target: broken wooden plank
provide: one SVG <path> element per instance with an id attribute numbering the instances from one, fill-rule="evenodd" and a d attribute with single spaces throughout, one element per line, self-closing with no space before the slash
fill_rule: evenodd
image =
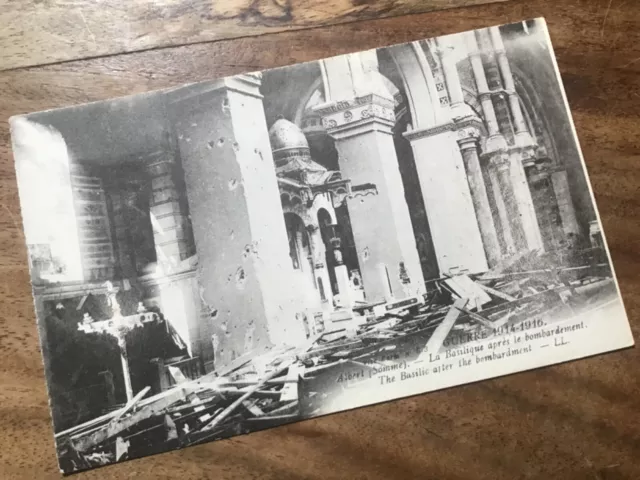
<path id="1" fill-rule="evenodd" d="M 168 394 L 155 397 L 150 397 L 155 400 L 145 406 L 147 407 L 139 410 L 128 417 L 120 419 L 116 422 L 111 422 L 96 431 L 89 434 L 78 434 L 72 437 L 71 441 L 75 449 L 81 453 L 117 435 L 121 432 L 133 426 L 142 421 L 164 412 L 165 409 L 177 402 L 186 400 L 186 393 L 181 387 L 170 390 Z"/>
<path id="2" fill-rule="evenodd" d="M 461 313 L 460 309 L 465 308 L 469 301 L 467 298 L 462 298 L 455 301 L 453 305 L 449 310 L 441 324 L 437 327 L 432 335 L 427 342 L 425 352 L 436 353 L 439 351 Z"/>
<path id="3" fill-rule="evenodd" d="M 246 353 L 235 359 L 226 365 L 221 366 L 214 371 L 203 376 L 196 380 L 197 383 L 205 383 L 213 381 L 219 377 L 225 377 L 245 366 L 253 361 L 253 359 L 269 353 L 271 351 L 271 347 L 264 347 L 259 349 L 255 349 Z"/>
<path id="4" fill-rule="evenodd" d="M 249 389 L 246 393 L 236 400 L 208 423 L 204 425 L 201 431 L 206 430 L 212 430 L 228 417 L 232 412 L 256 391 L 260 389 L 267 381 L 281 374 L 294 363 L 298 360 L 295 357 L 285 361 L 275 370 L 268 375 L 254 386 Z M 308 348 L 312 346 L 310 344 Z"/>
<path id="5" fill-rule="evenodd" d="M 253 396 L 259 398 L 271 398 L 276 399 L 280 397 L 282 391 L 258 390 L 253 393 Z M 250 389 L 242 388 L 244 389 L 224 388 L 218 389 L 218 393 L 223 394 L 230 396 L 237 396 L 245 394 Z"/>
<path id="6" fill-rule="evenodd" d="M 139 401 L 146 396 L 149 391 L 150 391 L 151 387 L 147 386 L 132 398 L 117 414 L 111 421 L 114 422 L 119 420 L 123 416 L 134 408 Z"/>
<path id="7" fill-rule="evenodd" d="M 512 296 L 495 289 L 482 284 L 479 282 L 475 282 L 480 288 L 488 293 L 506 301 L 511 302 L 516 300 L 516 298 Z"/>
<path id="8" fill-rule="evenodd" d="M 469 308 L 480 308 L 485 304 L 491 302 L 491 297 L 473 281 L 466 275 L 462 274 L 444 280 L 444 284 L 459 298 L 467 298 L 469 301 Z"/>
<path id="9" fill-rule="evenodd" d="M 116 416 L 120 410 L 119 409 L 96 418 L 79 425 L 77 425 L 66 430 L 57 433 L 53 436 L 56 440 L 64 438 L 69 436 L 75 434 L 88 430 L 101 424 L 102 423 L 106 423 Z"/>
<path id="10" fill-rule="evenodd" d="M 255 417 L 261 417 L 265 415 L 265 413 L 261 410 L 259 406 L 257 406 L 257 400 L 249 401 L 250 400 L 246 400 L 242 402 L 242 406 L 252 415 Z"/>
<path id="11" fill-rule="evenodd" d="M 467 315 L 472 319 L 478 323 L 494 331 L 496 327 L 495 327 L 492 322 L 480 315 L 469 310 L 465 308 L 461 308 L 455 307 L 463 313 Z"/>
<path id="12" fill-rule="evenodd" d="M 189 381 L 184 375 L 180 369 L 180 368 L 171 365 L 167 366 L 167 367 L 173 379 L 176 384 L 181 384 L 186 383 Z"/>
<path id="13" fill-rule="evenodd" d="M 287 402 L 298 399 L 298 385 L 299 377 L 304 373 L 305 367 L 301 363 L 297 363 L 290 366 L 287 374 L 285 378 L 290 381 L 284 385 L 281 391 L 280 401 Z"/>

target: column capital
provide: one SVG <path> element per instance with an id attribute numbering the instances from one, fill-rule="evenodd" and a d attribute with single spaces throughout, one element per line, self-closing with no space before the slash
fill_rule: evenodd
<path id="1" fill-rule="evenodd" d="M 389 133 L 395 124 L 394 100 L 374 93 L 363 96 L 321 105 L 315 107 L 314 111 L 321 115 L 323 125 L 331 136 L 347 137 L 372 128 Z"/>
<path id="2" fill-rule="evenodd" d="M 485 153 L 494 155 L 500 153 L 506 152 L 508 147 L 506 140 L 501 133 L 497 133 L 489 136 L 486 140 L 485 145 Z"/>
<path id="3" fill-rule="evenodd" d="M 457 142 L 462 152 L 463 151 L 473 149 L 477 149 L 479 144 L 479 138 L 475 136 L 466 136 L 462 138 L 458 138 Z"/>
<path id="4" fill-rule="evenodd" d="M 457 133 L 458 138 L 457 140 L 461 150 L 465 150 L 475 148 L 477 149 L 484 129 L 479 119 L 471 117 L 457 123 L 458 130 Z"/>
<path id="5" fill-rule="evenodd" d="M 487 155 L 489 160 L 489 164 L 495 168 L 499 171 L 508 170 L 510 166 L 510 158 L 509 154 L 505 151 L 497 152 Z"/>
<path id="6" fill-rule="evenodd" d="M 479 137 L 484 133 L 486 133 L 486 129 L 482 121 L 474 112 L 473 114 L 458 118 L 454 120 L 456 127 L 458 130 L 460 138 L 471 135 Z"/>

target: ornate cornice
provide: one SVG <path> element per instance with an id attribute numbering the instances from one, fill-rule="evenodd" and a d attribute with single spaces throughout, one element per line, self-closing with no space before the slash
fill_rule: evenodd
<path id="1" fill-rule="evenodd" d="M 347 100 L 343 100 L 331 103 L 316 106 L 312 110 L 323 116 L 326 116 L 335 113 L 353 109 L 353 108 L 366 105 L 377 105 L 386 108 L 394 109 L 394 100 L 373 93 L 360 97 L 356 97 L 353 99 Z"/>
<path id="2" fill-rule="evenodd" d="M 410 141 L 413 141 L 421 138 L 434 136 L 442 133 L 449 132 L 456 130 L 456 125 L 452 122 L 442 124 L 438 125 L 429 128 L 416 130 L 409 130 L 402 135 Z"/>
<path id="3" fill-rule="evenodd" d="M 352 100 L 346 100 L 318 106 L 314 108 L 315 112 L 322 116 L 322 124 L 329 134 L 342 133 L 353 128 L 371 123 L 377 121 L 391 128 L 395 122 L 395 115 L 394 111 L 395 105 L 393 99 L 386 98 L 376 94 L 371 94 L 360 97 L 357 97 Z"/>

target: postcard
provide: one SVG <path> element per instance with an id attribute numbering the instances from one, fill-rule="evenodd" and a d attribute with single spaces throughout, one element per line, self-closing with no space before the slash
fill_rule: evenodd
<path id="1" fill-rule="evenodd" d="M 537 19 L 177 87 L 167 90 L 14 117 L 10 122 L 34 300 L 61 472 L 67 473 L 250 432 L 308 418 L 629 347 L 633 341 L 544 19 Z"/>

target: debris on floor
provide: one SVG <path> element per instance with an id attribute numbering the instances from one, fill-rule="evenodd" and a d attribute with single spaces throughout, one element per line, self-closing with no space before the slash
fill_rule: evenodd
<path id="1" fill-rule="evenodd" d="M 389 303 L 355 307 L 359 316 L 365 318 L 355 332 L 327 331 L 313 336 L 303 345 L 296 347 L 283 346 L 246 353 L 227 366 L 194 380 L 187 379 L 178 368 L 170 369 L 176 385 L 159 394 L 148 397 L 149 388 L 144 389 L 122 408 L 57 434 L 56 439 L 64 471 L 80 470 L 95 466 L 262 429 L 318 415 L 328 399 L 371 370 L 389 368 L 401 358 L 410 361 L 425 351 L 436 352 L 462 344 L 466 338 L 480 338 L 493 332 L 531 322 L 558 317 L 564 312 L 572 314 L 575 305 L 595 302 L 615 287 L 610 271 L 593 263 L 584 266 L 560 268 L 546 265 L 540 254 L 532 252 L 516 257 L 481 275 L 456 274 L 433 281 L 426 295 Z"/>

